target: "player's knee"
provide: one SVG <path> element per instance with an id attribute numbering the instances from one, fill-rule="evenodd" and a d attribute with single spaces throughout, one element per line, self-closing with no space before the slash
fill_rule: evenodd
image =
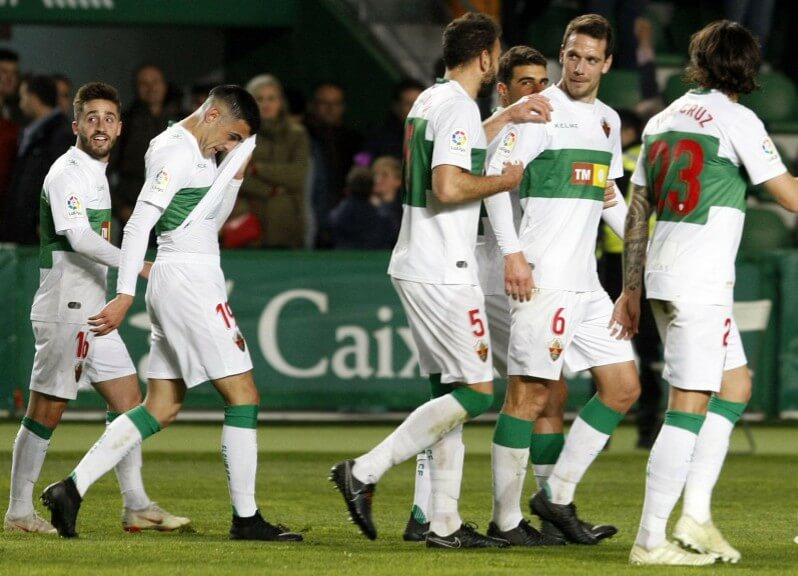
<path id="1" fill-rule="evenodd" d="M 493 401 L 493 393 L 487 393 L 479 392 L 468 387 L 462 386 L 455 389 L 451 394 L 461 405 L 466 411 L 470 418 L 474 418 L 485 412 L 492 407 Z"/>

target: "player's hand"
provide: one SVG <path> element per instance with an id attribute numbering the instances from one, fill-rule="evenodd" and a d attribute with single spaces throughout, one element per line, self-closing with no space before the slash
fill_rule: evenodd
<path id="1" fill-rule="evenodd" d="M 612 208 L 618 204 L 618 197 L 615 190 L 616 190 L 614 181 L 610 179 L 607 183 L 604 190 L 604 200 L 603 209 Z"/>
<path id="2" fill-rule="evenodd" d="M 234 177 L 234 179 L 238 180 L 242 180 L 247 173 L 247 169 L 252 157 L 252 154 L 250 154 L 241 166 L 238 171 Z"/>
<path id="3" fill-rule="evenodd" d="M 509 191 L 518 187 L 524 174 L 524 166 L 519 162 L 504 162 L 503 166 L 502 175 L 507 178 L 508 184 L 505 188 Z"/>
<path id="4" fill-rule="evenodd" d="M 609 325 L 610 335 L 619 340 L 631 340 L 638 332 L 640 316 L 640 296 L 639 292 L 631 293 L 624 291 L 615 303 L 613 313 Z"/>
<path id="5" fill-rule="evenodd" d="M 153 263 L 150 261 L 144 261 L 142 269 L 139 273 L 139 274 L 142 278 L 147 279 L 149 278 L 150 271 Z"/>
<path id="6" fill-rule="evenodd" d="M 118 294 L 115 298 L 106 304 L 106 306 L 96 315 L 89 317 L 88 322 L 91 327 L 91 331 L 97 336 L 103 336 L 118 328 L 124 320 L 127 312 L 134 300 L 133 296 L 125 294 Z"/>
<path id="7" fill-rule="evenodd" d="M 504 256 L 505 266 L 505 271 L 504 275 L 505 283 L 505 293 L 513 299 L 522 302 L 531 300 L 534 287 L 534 282 L 531 271 L 531 268 L 523 252 L 518 252 Z"/>
<path id="8" fill-rule="evenodd" d="M 545 123 L 550 121 L 551 117 L 551 112 L 553 109 L 548 98 L 538 94 L 532 94 L 521 98 L 511 105 L 506 108 L 509 118 L 512 123 Z"/>

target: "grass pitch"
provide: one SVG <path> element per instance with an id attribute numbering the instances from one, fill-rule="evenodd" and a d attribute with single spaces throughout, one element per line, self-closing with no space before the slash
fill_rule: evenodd
<path id="1" fill-rule="evenodd" d="M 414 463 L 408 462 L 389 472 L 379 484 L 373 507 L 380 538 L 368 542 L 347 519 L 343 500 L 326 479 L 330 465 L 367 450 L 393 429 L 389 425 L 261 425 L 259 430 L 260 454 L 257 494 L 264 517 L 305 533 L 305 543 L 296 544 L 232 542 L 227 539 L 231 511 L 219 450 L 220 426 L 178 424 L 146 441 L 144 453 L 144 477 L 149 496 L 174 513 L 191 517 L 197 534 L 124 533 L 120 524 L 121 500 L 113 473 L 100 480 L 86 496 L 78 523 L 79 540 L 67 541 L 52 537 L 0 533 L 0 575 L 104 575 L 261 574 L 432 575 L 532 574 L 536 575 L 657 574 L 798 574 L 798 545 L 792 542 L 798 531 L 798 503 L 796 481 L 798 454 L 798 427 L 757 427 L 752 430 L 758 449 L 752 454 L 742 430 L 735 431 L 730 455 L 715 494 L 714 520 L 730 541 L 742 551 L 742 564 L 687 569 L 628 566 L 628 554 L 634 538 L 642 505 L 647 454 L 633 449 L 635 433 L 631 427 L 621 427 L 609 448 L 589 470 L 576 494 L 581 517 L 597 522 L 614 523 L 621 530 L 616 537 L 597 546 L 471 551 L 428 550 L 421 544 L 404 543 L 400 538 L 412 501 Z M 461 505 L 462 516 L 486 529 L 491 510 L 490 443 L 493 426 L 474 424 L 466 426 L 466 458 Z M 49 483 L 66 475 L 102 431 L 102 424 L 65 423 L 56 431 L 35 495 Z M 0 423 L 0 494 L 8 494 L 12 445 L 19 423 Z M 527 497 L 535 483 L 530 472 L 527 478 Z"/>

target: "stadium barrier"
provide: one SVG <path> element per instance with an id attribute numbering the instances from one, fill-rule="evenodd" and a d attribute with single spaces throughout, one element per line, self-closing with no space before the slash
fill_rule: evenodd
<path id="1" fill-rule="evenodd" d="M 255 378 L 262 396 L 263 411 L 312 411 L 371 414 L 410 410 L 428 397 L 428 385 L 419 375 L 410 333 L 401 305 L 386 274 L 388 252 L 304 252 L 227 251 L 222 258 L 228 285 L 229 303 L 252 356 Z M 798 251 L 780 251 L 754 261 L 738 263 L 737 300 L 769 299 L 774 303 L 765 333 L 747 332 L 742 336 L 755 370 L 755 390 L 749 410 L 769 417 L 798 415 Z M 16 414 L 24 407 L 34 347 L 28 312 L 38 283 L 38 257 L 35 248 L 0 247 L 0 283 L 6 303 L 0 338 L 0 357 L 5 375 L 0 381 L 0 408 Z M 149 324 L 143 301 L 145 282 L 140 280 L 136 301 L 120 331 L 141 374 L 147 364 Z M 202 385 L 188 393 L 185 406 L 188 410 L 214 410 L 222 408 L 221 400 L 210 385 Z M 590 380 L 587 374 L 569 375 L 570 393 L 567 410 L 576 410 L 588 400 Z M 104 408 L 97 393 L 80 393 L 72 408 L 97 410 Z M 505 383 L 497 379 L 496 409 L 500 406 Z M 108 285 L 113 289 L 115 282 L 113 275 Z"/>

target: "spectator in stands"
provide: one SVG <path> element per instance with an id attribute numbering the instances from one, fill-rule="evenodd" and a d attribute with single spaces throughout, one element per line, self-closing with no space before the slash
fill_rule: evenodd
<path id="1" fill-rule="evenodd" d="M 635 111 L 646 119 L 662 109 L 662 102 L 656 78 L 656 68 L 654 60 L 653 31 L 652 26 L 646 15 L 647 0 L 585 0 L 584 5 L 586 11 L 596 13 L 616 22 L 617 40 L 613 64 L 614 69 L 638 70 L 640 77 L 641 101 Z"/>
<path id="2" fill-rule="evenodd" d="M 400 192 L 401 184 L 401 161 L 394 157 L 388 155 L 377 158 L 372 165 L 372 170 L 374 183 L 373 188 L 372 201 L 379 209 L 393 220 L 398 228 L 401 223 L 402 213 L 402 200 Z"/>
<path id="3" fill-rule="evenodd" d="M 775 0 L 723 0 L 723 12 L 724 18 L 740 23 L 750 30 L 754 36 L 756 36 L 760 44 L 761 53 L 764 57 L 766 46 L 771 33 L 773 13 L 775 5 Z"/>
<path id="4" fill-rule="evenodd" d="M 395 221 L 375 204 L 373 189 L 374 183 L 372 171 L 368 168 L 360 166 L 354 166 L 346 177 L 346 191 L 347 197 L 332 210 L 329 219 L 332 236 L 332 242 L 335 249 L 359 250 L 392 249 L 398 235 L 398 227 Z"/>
<path id="5" fill-rule="evenodd" d="M 19 107 L 30 122 L 22 132 L 7 197 L 2 232 L 2 240 L 25 245 L 36 245 L 39 241 L 38 231 L 40 194 L 45 177 L 53 162 L 76 141 L 69 120 L 58 107 L 56 83 L 50 76 L 35 75 L 23 79 L 20 85 Z"/>
<path id="6" fill-rule="evenodd" d="M 404 125 L 405 119 L 417 97 L 426 87 L 416 80 L 408 78 L 401 81 L 395 85 L 392 94 L 391 109 L 380 128 L 371 135 L 366 145 L 365 150 L 372 159 L 382 156 L 389 155 L 401 159 L 404 134 Z"/>
<path id="7" fill-rule="evenodd" d="M 289 117 L 283 89 L 278 79 L 270 75 L 259 75 L 250 80 L 246 88 L 259 105 L 261 125 L 256 146 L 238 197 L 247 204 L 249 209 L 260 220 L 263 231 L 261 246 L 268 248 L 285 248 L 296 249 L 304 247 L 304 219 L 305 188 L 309 158 L 309 144 L 307 132 L 303 126 L 292 121 Z"/>
<path id="8" fill-rule="evenodd" d="M 317 229 L 315 244 L 317 248 L 332 248 L 332 238 L 328 220 L 330 212 L 344 197 L 345 178 L 353 164 L 353 160 L 358 151 L 362 149 L 363 140 L 361 134 L 344 124 L 344 116 L 346 108 L 345 91 L 341 85 L 330 81 L 318 83 L 313 91 L 305 122 L 310 136 L 318 145 L 318 157 L 314 157 L 314 180 L 311 194 Z"/>
<path id="9" fill-rule="evenodd" d="M 123 114 L 123 129 L 117 146 L 112 154 L 110 163 L 112 194 L 112 203 L 116 216 L 122 225 L 127 222 L 145 179 L 144 156 L 151 140 L 167 128 L 170 122 L 177 121 L 183 117 L 179 100 L 170 89 L 163 71 L 156 65 L 147 63 L 140 66 L 135 70 L 134 77 L 135 100 Z"/>
<path id="10" fill-rule="evenodd" d="M 70 80 L 66 75 L 59 73 L 55 73 L 51 75 L 56 84 L 58 100 L 58 106 L 68 119 L 71 119 L 73 114 L 72 88 L 72 84 Z"/>
<path id="11" fill-rule="evenodd" d="M 8 49 L 0 49 L 0 116 L 4 119 L 9 120 L 20 126 L 28 122 L 19 107 L 19 84 L 20 80 L 19 69 L 19 58 L 17 53 Z"/>

